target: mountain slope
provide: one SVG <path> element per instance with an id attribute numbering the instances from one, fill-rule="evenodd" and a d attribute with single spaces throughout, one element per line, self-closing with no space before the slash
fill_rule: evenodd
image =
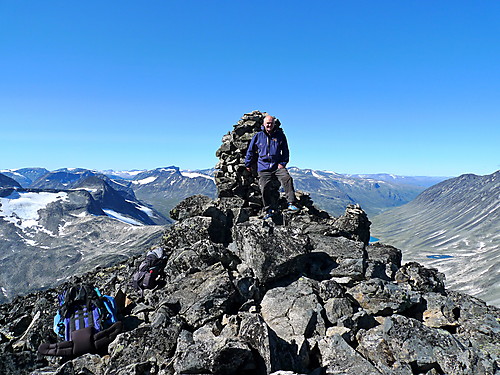
<path id="1" fill-rule="evenodd" d="M 20 188 L 21 186 L 17 181 L 8 176 L 1 173 L 0 174 L 0 188 L 3 187 L 9 188 L 11 187 L 16 188 Z"/>
<path id="2" fill-rule="evenodd" d="M 164 228 L 163 226 L 143 225 L 137 218 L 131 226 L 131 216 L 140 212 L 147 217 L 143 211 L 130 207 L 124 212 L 114 211 L 105 213 L 106 208 L 86 190 L 70 190 L 64 191 L 32 189 L 0 189 L 0 286 L 1 290 L 0 303 L 17 295 L 44 288 L 75 274 L 82 273 L 96 266 L 110 265 L 131 255 L 139 253 L 158 240 Z"/>
<path id="3" fill-rule="evenodd" d="M 129 188 L 129 184 L 118 182 L 99 172 L 80 168 L 65 168 L 45 173 L 33 182 L 30 187 L 42 189 L 54 189 L 63 190 L 75 188 L 84 180 L 90 177 L 94 176 L 104 181 L 126 199 L 132 200 L 136 200 L 133 190 Z"/>
<path id="4" fill-rule="evenodd" d="M 500 306 L 500 170 L 490 175 L 480 176 L 469 174 L 445 181 L 426 190 L 410 203 L 381 214 L 372 219 L 372 234 L 382 241 L 401 248 L 405 261 L 417 261 L 425 265 L 436 267 L 447 276 L 447 286 L 476 295 L 489 302 Z"/>
<path id="5" fill-rule="evenodd" d="M 405 204 L 415 198 L 424 188 L 420 186 L 390 182 L 368 178 L 364 178 L 352 177 L 332 172 L 303 169 L 293 167 L 288 169 L 293 178 L 296 189 L 308 192 L 319 207 L 333 215 L 340 215 L 348 204 L 360 204 L 370 217 L 382 212 L 387 209 Z"/>
<path id="6" fill-rule="evenodd" d="M 154 225 L 158 224 L 163 225 L 168 224 L 172 221 L 167 220 L 160 214 L 150 207 L 142 205 L 136 201 L 127 200 L 118 192 L 111 187 L 108 183 L 97 176 L 91 176 L 81 180 L 74 185 L 74 189 L 84 189 L 90 192 L 93 198 L 100 203 L 102 209 L 108 216 L 125 215 L 135 222 L 139 225 Z"/>

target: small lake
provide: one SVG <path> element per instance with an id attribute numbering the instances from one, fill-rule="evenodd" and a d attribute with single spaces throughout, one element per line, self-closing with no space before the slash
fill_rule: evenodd
<path id="1" fill-rule="evenodd" d="M 427 255 L 427 258 L 434 259 L 444 259 L 453 258 L 453 256 L 449 255 Z"/>

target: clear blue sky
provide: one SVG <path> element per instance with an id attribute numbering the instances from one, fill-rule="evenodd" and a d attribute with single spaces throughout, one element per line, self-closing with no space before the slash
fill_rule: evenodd
<path id="1" fill-rule="evenodd" d="M 36 166 L 48 168 L 79 167 L 94 169 L 148 169 L 175 164 L 183 169 L 212 168 L 217 162 L 215 155 L 223 137 L 245 112 L 256 110 L 266 111 L 278 117 L 289 140 L 292 166 L 348 173 L 391 173 L 403 175 L 454 176 L 465 173 L 488 174 L 500 169 L 500 1 L 397 1 L 190 1 L 4 1 L 0 2 L 0 170 Z"/>

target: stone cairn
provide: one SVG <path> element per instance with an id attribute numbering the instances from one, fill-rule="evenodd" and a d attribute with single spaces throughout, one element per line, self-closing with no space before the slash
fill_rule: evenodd
<path id="1" fill-rule="evenodd" d="M 260 131 L 265 117 L 270 115 L 266 112 L 255 111 L 249 113 L 245 113 L 237 123 L 233 126 L 233 130 L 222 137 L 222 146 L 215 152 L 220 161 L 216 164 L 215 181 L 218 191 L 218 202 L 220 207 L 227 208 L 242 208 L 246 209 L 249 215 L 255 215 L 259 213 L 262 208 L 262 198 L 258 183 L 257 170 L 256 164 L 252 168 L 252 172 L 247 171 L 245 165 L 245 158 L 249 143 L 253 136 Z M 320 213 L 313 206 L 313 202 L 307 193 L 296 191 L 296 195 L 299 205 L 312 213 Z M 286 207 L 286 199 L 277 197 L 279 207 Z M 276 126 L 281 126 L 280 120 L 276 118 Z M 275 179 L 276 188 L 279 188 L 279 182 Z"/>
<path id="2" fill-rule="evenodd" d="M 222 144 L 216 152 L 216 156 L 220 159 L 216 166 L 215 181 L 218 191 L 218 198 L 241 198 L 241 206 L 250 207 L 256 210 L 262 207 L 261 196 L 256 175 L 246 170 L 244 162 L 249 143 L 253 136 L 260 131 L 263 123 L 263 119 L 268 115 L 266 112 L 254 111 L 253 112 L 244 114 L 234 127 L 233 131 L 227 133 L 222 139 Z"/>

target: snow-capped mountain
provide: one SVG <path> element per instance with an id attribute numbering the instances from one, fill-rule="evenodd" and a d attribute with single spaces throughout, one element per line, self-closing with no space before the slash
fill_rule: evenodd
<path id="1" fill-rule="evenodd" d="M 84 189 L 88 191 L 97 202 L 99 202 L 102 209 L 107 215 L 115 217 L 118 215 L 122 217 L 127 216 L 131 223 L 138 225 L 163 225 L 172 223 L 151 207 L 141 203 L 136 200 L 134 194 L 130 194 L 132 199 L 126 199 L 121 193 L 123 193 L 112 188 L 110 184 L 97 175 L 94 175 L 78 181 L 79 182 L 73 185 L 73 189 Z M 110 182 L 117 186 L 111 180 Z"/>
<path id="2" fill-rule="evenodd" d="M 500 305 L 500 170 L 490 175 L 480 176 L 468 174 L 442 182 L 426 190 L 410 203 L 383 213 L 372 219 L 372 235 L 384 242 L 395 246 L 403 250 L 404 261 L 414 261 L 437 268 L 447 276 L 447 286 L 479 297 L 493 304 Z"/>
<path id="3" fill-rule="evenodd" d="M 170 211 L 175 205 L 185 198 L 197 194 L 202 194 L 214 199 L 216 196 L 216 189 L 213 177 L 200 171 L 181 171 L 178 167 L 170 166 L 172 167 L 160 168 L 146 171 L 133 175 L 132 179 L 128 180 L 112 179 L 116 184 L 125 183 L 132 190 L 139 201 L 146 202 L 165 217 L 169 217 Z M 116 175 L 116 172 L 109 175 Z M 124 175 L 122 171 L 121 175 Z"/>
<path id="4" fill-rule="evenodd" d="M 11 188 L 0 188 L 0 290 L 0 302 L 4 302 L 14 296 L 46 287 L 52 285 L 56 279 L 60 281 L 72 275 L 82 273 L 93 267 L 113 264 L 120 260 L 141 252 L 158 241 L 164 230 L 164 226 L 144 225 L 137 217 L 137 213 L 142 211 L 136 207 L 129 207 L 120 211 L 121 207 L 108 207 L 106 198 L 95 200 L 92 193 L 85 189 L 59 191 L 55 190 Z"/>
<path id="5" fill-rule="evenodd" d="M 90 170 L 79 168 L 66 168 L 48 172 L 42 175 L 28 186 L 22 185 L 23 187 L 27 187 L 45 189 L 58 189 L 60 190 L 76 188 L 82 181 L 90 177 L 95 176 L 104 181 L 125 198 L 131 200 L 136 200 L 133 190 L 129 188 L 127 184 L 123 184 L 117 183 L 106 175 L 94 170 Z"/>

